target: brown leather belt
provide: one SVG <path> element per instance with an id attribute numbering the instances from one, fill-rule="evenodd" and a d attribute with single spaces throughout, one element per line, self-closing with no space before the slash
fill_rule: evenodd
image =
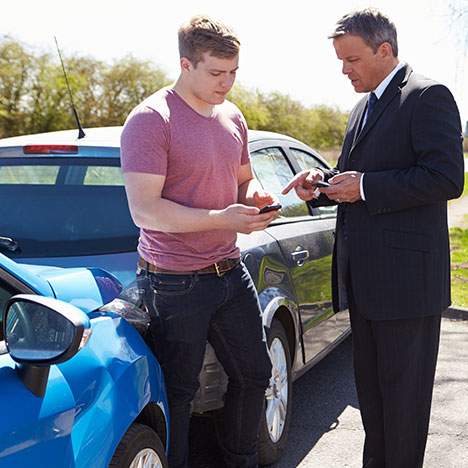
<path id="1" fill-rule="evenodd" d="M 151 273 L 162 273 L 178 275 L 196 274 L 217 274 L 217 276 L 221 276 L 225 273 L 231 270 L 235 267 L 240 263 L 240 258 L 229 258 L 221 260 L 209 266 L 202 269 L 189 271 L 178 271 L 161 268 L 153 264 L 148 262 L 140 257 L 138 260 L 138 267 Z"/>

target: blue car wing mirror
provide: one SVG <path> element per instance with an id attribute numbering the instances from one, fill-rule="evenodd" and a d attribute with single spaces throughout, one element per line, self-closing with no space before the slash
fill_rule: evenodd
<path id="1" fill-rule="evenodd" d="M 91 334 L 90 321 L 86 314 L 74 306 L 70 304 L 51 298 L 34 295 L 23 294 L 14 296 L 6 303 L 3 324 L 3 329 L 6 346 L 12 358 L 17 364 L 17 371 L 24 384 L 37 396 L 44 396 L 51 365 L 63 362 L 71 358 L 85 345 Z"/>

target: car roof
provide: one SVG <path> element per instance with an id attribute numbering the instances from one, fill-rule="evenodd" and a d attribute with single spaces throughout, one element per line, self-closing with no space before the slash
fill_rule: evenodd
<path id="1" fill-rule="evenodd" d="M 102 147 L 100 146 L 120 148 L 120 137 L 123 126 L 115 126 L 111 127 L 104 127 L 88 128 L 84 129 L 86 137 L 78 139 L 78 129 L 24 135 L 0 139 L 0 147 L 19 147 L 27 145 L 50 144 L 72 144 L 81 146 L 96 147 Z M 249 130 L 248 137 L 250 143 L 261 140 L 286 140 L 300 143 L 299 141 L 286 135 L 272 132 L 253 130 Z"/>
<path id="2" fill-rule="evenodd" d="M 89 128 L 85 129 L 85 138 L 78 139 L 78 129 L 24 135 L 0 139 L 0 147 L 6 147 L 45 144 L 73 144 L 81 146 L 95 146 L 120 147 L 120 136 L 122 127 L 118 126 L 108 127 Z"/>

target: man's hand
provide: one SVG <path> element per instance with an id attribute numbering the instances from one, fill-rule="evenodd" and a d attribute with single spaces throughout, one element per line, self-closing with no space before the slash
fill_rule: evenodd
<path id="1" fill-rule="evenodd" d="M 316 182 L 323 179 L 323 174 L 320 170 L 316 169 L 311 169 L 309 170 L 304 170 L 299 173 L 289 182 L 287 186 L 282 189 L 282 194 L 286 194 L 293 188 L 294 188 L 298 197 L 305 201 L 313 200 L 312 199 L 317 197 L 316 188 L 317 190 Z"/>
<path id="2" fill-rule="evenodd" d="M 360 182 L 362 175 L 362 173 L 354 171 L 348 171 L 337 175 L 328 180 L 330 187 L 323 188 L 319 188 L 320 192 L 326 194 L 328 198 L 339 203 L 345 202 L 348 203 L 352 203 L 361 200 L 360 187 Z"/>
<path id="3" fill-rule="evenodd" d="M 233 204 L 220 211 L 217 211 L 216 215 L 221 220 L 223 229 L 231 230 L 242 233 L 248 234 L 254 231 L 259 231 L 265 229 L 271 222 L 271 221 L 279 216 L 278 211 L 273 211 L 263 214 L 259 214 L 259 208 L 240 204 Z"/>
<path id="4" fill-rule="evenodd" d="M 265 206 L 273 204 L 278 203 L 278 201 L 276 197 L 262 189 L 256 189 L 252 195 L 252 198 L 253 206 L 257 207 L 261 209 Z"/>
<path id="5" fill-rule="evenodd" d="M 239 171 L 238 205 L 239 204 L 261 208 L 271 204 L 275 204 L 279 203 L 275 196 L 265 191 L 258 180 L 254 177 L 250 163 L 242 165 Z"/>

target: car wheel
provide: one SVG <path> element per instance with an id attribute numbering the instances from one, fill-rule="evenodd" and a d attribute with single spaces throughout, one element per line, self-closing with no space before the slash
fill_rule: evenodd
<path id="1" fill-rule="evenodd" d="M 109 465 L 109 468 L 167 468 L 168 464 L 164 448 L 158 436 L 155 431 L 146 425 L 135 423 L 128 430 L 123 437 L 118 446 Z"/>
<path id="2" fill-rule="evenodd" d="M 262 465 L 268 465 L 276 462 L 281 456 L 286 444 L 288 435 L 291 412 L 292 391 L 291 372 L 291 359 L 289 347 L 285 331 L 279 320 L 273 320 L 270 328 L 267 334 L 267 341 L 272 363 L 272 376 L 270 380 L 270 384 L 266 391 L 265 408 L 260 428 L 258 452 L 259 454 L 259 463 Z"/>

